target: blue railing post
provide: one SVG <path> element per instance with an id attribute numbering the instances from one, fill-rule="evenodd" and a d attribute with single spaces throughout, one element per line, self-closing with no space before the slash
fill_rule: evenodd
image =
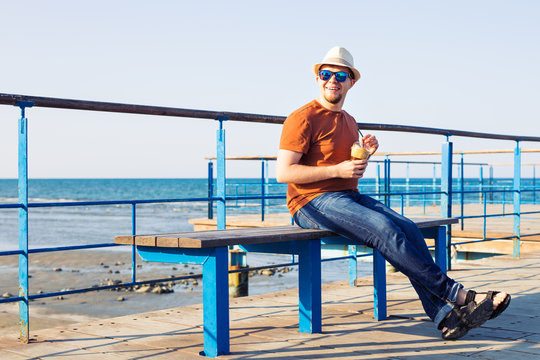
<path id="1" fill-rule="evenodd" d="M 453 144 L 447 137 L 447 141 L 442 146 L 441 173 L 441 216 L 449 218 L 452 217 L 452 186 Z M 447 246 L 447 270 L 451 270 L 451 225 L 446 225 L 447 241 L 446 248 Z"/>
<path id="2" fill-rule="evenodd" d="M 213 199 L 212 201 L 213 195 L 213 164 L 212 160 L 209 160 L 208 165 L 208 196 L 209 200 L 208 201 L 208 219 L 213 219 Z"/>
<path id="3" fill-rule="evenodd" d="M 132 246 L 132 282 L 136 282 L 136 246 L 134 243 Z M 132 204 L 132 235 L 136 235 L 136 204 L 134 201 Z"/>
<path id="4" fill-rule="evenodd" d="M 533 200 L 532 198 L 533 204 L 536 204 L 536 165 L 533 165 L 533 177 L 532 181 L 533 193 Z"/>
<path id="5" fill-rule="evenodd" d="M 225 154 L 225 131 L 223 127 L 223 122 L 229 119 L 225 117 L 218 117 L 219 124 L 219 128 L 217 131 L 217 154 L 216 158 L 217 166 L 217 197 L 219 197 L 217 205 L 217 229 L 221 230 L 226 228 L 226 177 Z"/>
<path id="6" fill-rule="evenodd" d="M 19 296 L 23 299 L 19 301 L 19 314 L 20 340 L 25 343 L 29 343 L 29 309 L 28 264 L 28 121 L 25 115 L 25 108 L 34 106 L 32 102 L 24 101 L 20 101 L 15 104 L 21 109 L 21 117 L 18 123 L 18 194 L 19 212 L 18 216 L 19 238 L 19 249 L 22 253 L 19 254 Z"/>
<path id="7" fill-rule="evenodd" d="M 493 165 L 490 165 L 489 168 L 489 176 L 488 189 L 493 190 L 494 188 Z M 494 194 L 495 193 L 491 192 L 489 194 L 489 200 L 493 200 Z"/>
<path id="8" fill-rule="evenodd" d="M 380 196 L 381 190 L 381 176 L 380 165 L 381 164 L 377 163 L 377 169 L 376 174 L 377 172 L 376 181 L 376 190 L 375 190 L 378 195 L 379 193 L 378 200 L 382 199 L 381 198 Z"/>
<path id="9" fill-rule="evenodd" d="M 487 237 L 487 193 L 484 193 L 483 202 L 483 239 L 485 240 Z"/>
<path id="10" fill-rule="evenodd" d="M 264 200 L 265 192 L 265 168 L 264 159 L 261 163 L 261 221 L 264 222 L 265 218 L 265 198 Z"/>
<path id="11" fill-rule="evenodd" d="M 269 175 L 269 165 L 268 160 L 264 160 L 265 174 L 265 194 L 270 195 Z M 267 208 L 270 204 L 270 199 L 266 199 L 265 202 L 265 206 L 267 206 Z"/>
<path id="12" fill-rule="evenodd" d="M 390 187 L 391 181 L 390 176 L 390 160 L 387 155 L 384 161 L 384 191 L 385 193 L 384 202 L 387 207 L 391 207 L 391 200 L 389 195 L 390 193 Z"/>
<path id="13" fill-rule="evenodd" d="M 436 192 L 436 186 L 437 182 L 436 175 L 436 166 L 434 163 L 433 168 L 433 173 L 432 184 L 433 198 L 433 206 L 436 206 L 436 196 L 437 196 L 435 192 Z"/>
<path id="14" fill-rule="evenodd" d="M 513 232 L 515 237 L 513 247 L 513 258 L 520 258 L 520 216 L 521 194 L 521 154 L 520 145 L 519 141 L 516 141 L 516 146 L 514 152 L 514 171 L 513 188 L 514 192 L 513 203 L 514 221 Z"/>
<path id="15" fill-rule="evenodd" d="M 502 198 L 503 196 L 502 203 L 502 214 L 504 217 L 505 213 L 506 193 L 506 188 L 503 188 Z"/>
<path id="16" fill-rule="evenodd" d="M 484 167 L 480 166 L 480 174 L 479 185 L 480 189 L 479 194 L 479 201 L 482 200 L 484 188 L 484 183 L 483 168 Z"/>
<path id="17" fill-rule="evenodd" d="M 461 153 L 460 170 L 460 186 L 461 194 L 460 198 L 461 202 L 461 230 L 465 229 L 464 228 L 464 218 L 463 220 L 464 212 L 464 204 L 465 200 L 464 185 L 464 155 L 465 154 Z"/>
<path id="18" fill-rule="evenodd" d="M 409 162 L 407 162 L 406 167 L 406 190 L 407 196 L 406 200 L 407 206 L 408 208 L 410 205 L 410 196 L 407 194 L 410 193 L 410 166 Z"/>

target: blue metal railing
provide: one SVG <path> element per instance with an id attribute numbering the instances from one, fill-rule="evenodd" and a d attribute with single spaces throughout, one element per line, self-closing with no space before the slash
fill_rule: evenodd
<path id="1" fill-rule="evenodd" d="M 225 229 L 227 201 L 260 199 L 261 213 L 264 220 L 265 207 L 270 199 L 283 199 L 284 195 L 270 195 L 269 191 L 267 162 L 261 168 L 260 194 L 231 196 L 226 194 L 225 149 L 225 131 L 223 125 L 224 121 L 240 121 L 281 124 L 286 117 L 252 114 L 197 110 L 75 100 L 38 97 L 0 93 L 0 104 L 18 106 L 21 112 L 18 130 L 18 180 L 19 198 L 17 204 L 1 204 L 0 208 L 17 208 L 19 215 L 19 250 L 0 252 L 0 256 L 19 255 L 19 296 L 0 300 L 0 303 L 9 302 L 19 302 L 19 309 L 21 340 L 27 343 L 29 324 L 29 301 L 33 299 L 114 288 L 132 286 L 144 283 L 171 281 L 185 277 L 136 281 L 135 247 L 132 248 L 132 279 L 130 283 L 30 295 L 28 291 L 28 254 L 41 252 L 62 251 L 116 246 L 110 243 L 28 249 L 28 213 L 30 208 L 72 206 L 131 205 L 132 234 L 136 234 L 136 205 L 162 202 L 202 202 L 217 203 L 217 229 Z M 216 135 L 216 164 L 217 181 L 215 189 L 210 183 L 208 189 L 208 197 L 176 199 L 153 199 L 135 200 L 33 203 L 28 203 L 28 146 L 26 109 L 32 106 L 93 111 L 98 111 L 207 119 L 218 120 L 219 126 Z M 455 130 L 397 125 L 358 123 L 359 128 L 369 130 L 411 132 L 446 136 L 446 141 L 442 146 L 440 191 L 397 193 L 392 191 L 390 170 L 392 162 L 389 157 L 380 162 L 384 168 L 384 175 L 377 185 L 377 191 L 373 194 L 382 198 L 386 204 L 390 205 L 392 197 L 399 196 L 403 212 L 404 196 L 422 195 L 440 195 L 441 216 L 452 217 L 452 206 L 455 194 L 465 195 L 464 189 L 454 190 L 452 181 L 453 145 L 449 137 L 457 136 L 515 141 L 513 190 L 507 190 L 513 194 L 513 212 L 504 216 L 514 216 L 513 236 L 507 238 L 514 239 L 514 256 L 519 257 L 519 241 L 524 235 L 520 231 L 520 216 L 525 213 L 520 211 L 521 195 L 525 190 L 521 189 L 521 156 L 520 141 L 540 142 L 540 137 L 503 135 L 471 132 Z M 213 206 L 209 206 L 208 213 L 209 217 L 213 216 Z M 213 167 L 209 167 L 209 178 L 213 179 L 213 171 Z M 451 227 L 447 226 L 447 235 L 451 238 Z M 356 257 L 356 254 L 341 258 Z M 378 179 L 381 179 L 378 165 Z M 483 193 L 484 199 L 489 191 Z"/>

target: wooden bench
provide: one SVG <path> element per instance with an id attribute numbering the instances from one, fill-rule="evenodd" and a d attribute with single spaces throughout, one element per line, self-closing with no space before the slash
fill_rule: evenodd
<path id="1" fill-rule="evenodd" d="M 304 229 L 294 226 L 218 230 L 163 234 L 116 236 L 114 242 L 118 244 L 135 245 L 141 258 L 147 261 L 203 264 L 203 311 L 204 355 L 211 357 L 228 354 L 230 349 L 229 336 L 228 249 L 229 246 L 238 245 L 246 251 L 298 255 L 299 271 L 299 332 L 319 333 L 322 329 L 321 278 L 321 244 L 360 245 L 355 242 L 325 230 Z M 446 272 L 447 250 L 446 252 L 447 236 L 446 225 L 457 223 L 458 219 L 448 218 L 414 219 L 425 237 L 435 239 L 435 262 Z M 373 256 L 374 298 L 375 317 L 378 321 L 386 318 L 386 271 L 384 258 L 375 250 Z"/>

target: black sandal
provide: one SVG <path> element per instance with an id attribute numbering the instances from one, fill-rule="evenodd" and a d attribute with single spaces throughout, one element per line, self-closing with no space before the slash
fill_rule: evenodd
<path id="1" fill-rule="evenodd" d="M 448 328 L 442 334 L 442 338 L 445 340 L 454 340 L 462 337 L 467 334 L 470 329 L 478 327 L 487 321 L 493 313 L 493 303 L 491 299 L 487 298 L 478 303 L 470 301 L 465 305 L 455 305 L 445 320 L 444 319 L 438 327 L 441 331 L 444 327 Z"/>
<path id="2" fill-rule="evenodd" d="M 477 294 L 487 294 L 486 298 L 493 300 L 496 295 L 500 293 L 499 291 L 478 292 L 478 293 L 473 290 L 468 290 L 465 301 L 465 305 L 474 300 Z M 495 309 L 489 319 L 493 319 L 500 315 L 509 306 L 511 299 L 510 294 L 507 294 L 505 298 Z"/>

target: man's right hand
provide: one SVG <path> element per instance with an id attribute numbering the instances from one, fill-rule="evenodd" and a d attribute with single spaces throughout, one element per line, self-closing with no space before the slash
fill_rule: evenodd
<path id="1" fill-rule="evenodd" d="M 327 166 L 310 166 L 298 164 L 303 154 L 298 152 L 280 149 L 278 155 L 276 165 L 276 180 L 281 183 L 290 183 L 299 184 L 308 183 L 335 178 L 362 178 L 368 162 L 367 160 L 347 160 L 335 165 Z"/>
<path id="2" fill-rule="evenodd" d="M 344 178 L 362 178 L 367 166 L 368 162 L 367 160 L 348 160 L 340 163 L 336 165 L 334 165 L 336 173 L 335 177 Z"/>

